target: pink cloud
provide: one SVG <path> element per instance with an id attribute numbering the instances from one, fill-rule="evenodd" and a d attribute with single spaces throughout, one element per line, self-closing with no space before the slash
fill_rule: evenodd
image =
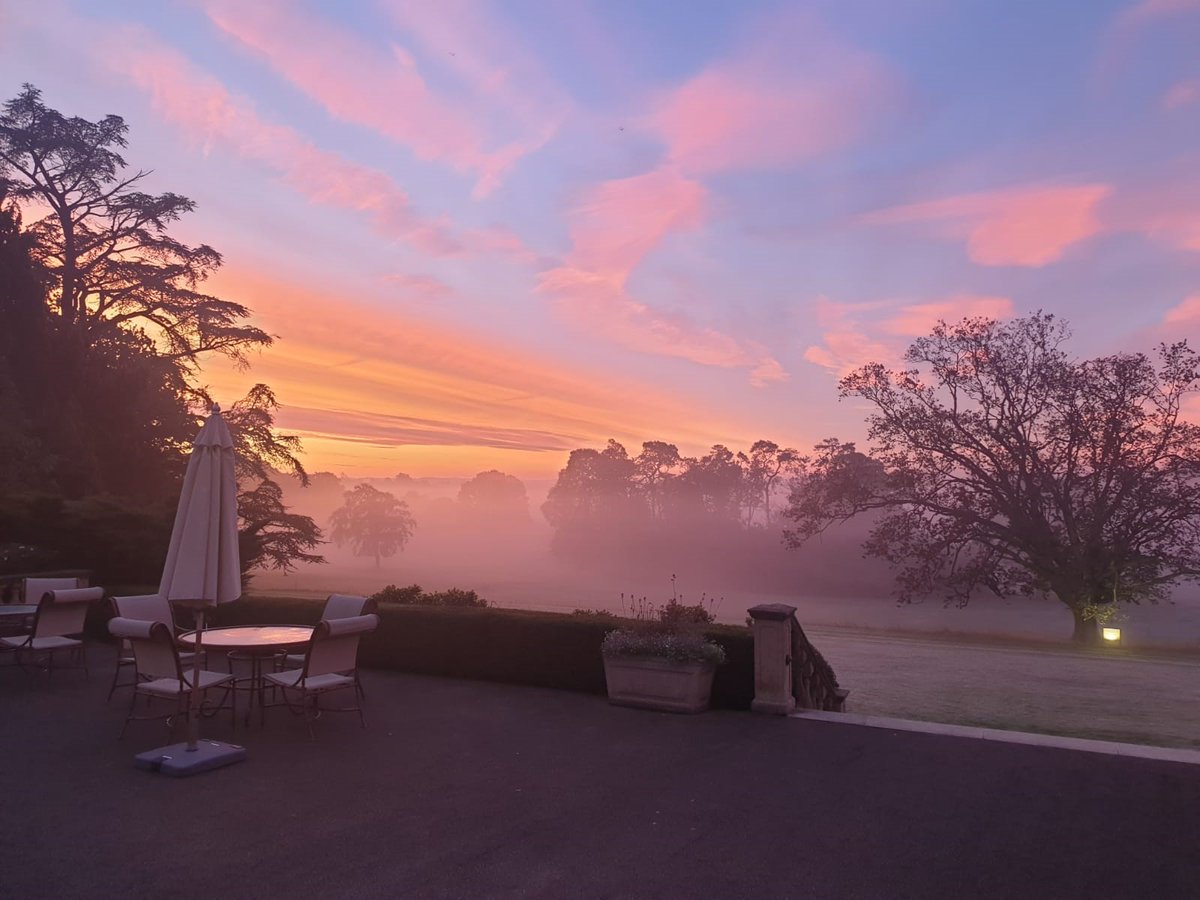
<path id="1" fill-rule="evenodd" d="M 106 63 L 148 93 L 157 112 L 209 149 L 217 144 L 277 173 L 283 182 L 314 203 L 362 213 L 377 232 L 389 238 L 403 240 L 433 256 L 448 257 L 489 253 L 526 265 L 539 258 L 513 231 L 497 227 L 457 231 L 445 217 L 428 217 L 413 208 L 406 192 L 383 172 L 357 164 L 319 148 L 291 128 L 261 119 L 250 100 L 230 93 L 219 81 L 191 64 L 177 52 L 158 43 L 146 32 L 137 29 L 113 40 L 113 45 L 125 47 L 122 52 L 105 55 Z"/>
<path id="2" fill-rule="evenodd" d="M 805 350 L 803 356 L 806 361 L 830 370 L 839 375 L 844 375 L 871 361 L 885 361 L 895 356 L 895 348 L 871 337 L 859 320 L 860 313 L 878 309 L 883 305 L 879 303 L 864 303 L 860 304 L 840 303 L 822 297 L 817 299 L 813 312 L 818 323 L 822 328 L 821 344 L 810 345 Z"/>
<path id="3" fill-rule="evenodd" d="M 1182 14 L 1200 11 L 1200 0 L 1141 0 L 1127 8 L 1120 13 L 1117 22 L 1118 27 L 1135 27 L 1145 23 Z"/>
<path id="4" fill-rule="evenodd" d="M 556 299 L 556 309 L 589 330 L 637 351 L 686 359 L 704 365 L 751 369 L 751 382 L 758 386 L 788 378 L 785 371 L 761 346 L 733 338 L 714 329 L 694 325 L 684 315 L 657 310 L 631 297 L 625 286 L 636 266 L 671 233 L 698 227 L 704 220 L 706 193 L 703 186 L 667 166 L 642 175 L 605 182 L 590 189 L 571 214 L 572 249 L 562 264 L 542 272 L 537 290 Z"/>
<path id="5" fill-rule="evenodd" d="M 997 319 L 1013 316 L 1013 304 L 1009 298 L 963 294 L 950 297 L 943 301 L 902 306 L 899 312 L 882 323 L 883 330 L 891 334 L 909 337 L 917 337 L 929 334 L 932 327 L 940 320 L 954 322 L 966 317 L 977 317 Z"/>
<path id="6" fill-rule="evenodd" d="M 571 214 L 570 232 L 573 244 L 571 262 L 573 266 L 613 277 L 621 284 L 638 263 L 671 232 L 696 228 L 703 222 L 707 193 L 702 185 L 669 168 L 661 168 L 648 173 L 628 178 L 606 181 L 591 189 Z"/>
<path id="7" fill-rule="evenodd" d="M 1109 229 L 1137 233 L 1185 251 L 1200 251 L 1200 179 L 1195 176 L 1195 167 L 1198 160 L 1193 157 L 1168 171 L 1156 172 L 1151 181 L 1129 186 L 1114 197 L 1111 203 L 1106 204 L 1105 215 Z"/>
<path id="8" fill-rule="evenodd" d="M 544 273 L 539 283 L 539 291 L 554 296 L 562 313 L 588 330 L 591 335 L 605 337 L 630 349 L 655 355 L 685 359 L 698 364 L 723 368 L 749 368 L 751 384 L 758 387 L 789 378 L 779 363 L 761 346 L 752 342 L 744 342 L 711 328 L 698 327 L 681 315 L 660 312 L 632 298 L 613 278 L 579 269 L 561 267 Z"/>
<path id="9" fill-rule="evenodd" d="M 668 159 L 690 173 L 703 173 L 739 168 L 780 168 L 800 163 L 849 144 L 868 130 L 897 100 L 896 78 L 879 59 L 838 39 L 811 16 L 792 15 L 776 18 L 734 57 L 708 68 L 666 96 L 651 117 L 650 124 L 668 142 Z"/>
<path id="10" fill-rule="evenodd" d="M 244 157 L 278 172 L 283 181 L 314 202 L 363 213 L 380 233 L 410 242 L 429 254 L 441 256 L 457 255 L 467 250 L 445 222 L 424 217 L 413 211 L 407 194 L 384 173 L 355 164 L 317 147 L 290 128 L 260 119 L 249 100 L 231 94 L 215 79 L 193 66 L 178 53 L 157 43 L 140 30 L 135 36 L 126 32 L 120 53 L 108 54 L 108 64 L 150 94 L 155 108 L 163 117 L 209 147 L 218 142 Z"/>
<path id="11" fill-rule="evenodd" d="M 820 297 L 813 311 L 818 324 L 824 329 L 820 344 L 809 345 L 803 357 L 811 363 L 831 370 L 841 376 L 872 362 L 894 365 L 900 361 L 907 345 L 907 339 L 928 335 L 938 321 L 956 322 L 965 317 L 1006 318 L 1013 314 L 1013 302 L 1006 297 L 959 294 L 941 300 L 896 306 L 894 302 L 836 303 Z M 863 321 L 869 313 L 873 318 Z"/>
<path id="12" fill-rule="evenodd" d="M 506 133 L 494 137 L 485 113 L 459 97 L 433 89 L 413 55 L 403 46 L 365 39 L 330 18 L 308 13 L 298 6 L 281 0 L 262 0 L 249 4 L 234 0 L 204 0 L 204 8 L 217 27 L 266 61 L 278 73 L 325 108 L 335 118 L 365 126 L 411 149 L 418 159 L 441 162 L 476 175 L 475 195 L 482 196 L 497 188 L 506 172 L 522 157 L 542 146 L 554 134 L 562 111 L 533 119 L 532 111 L 523 108 L 522 127 L 512 134 L 512 115 L 504 119 Z M 498 93 L 512 98 L 498 69 L 475 63 L 469 47 L 461 46 L 462 62 L 454 67 L 474 80 L 469 86 L 493 99 Z M 458 52 L 449 50 L 458 34 L 446 34 L 447 43 L 429 48 L 444 65 L 458 60 Z M 427 8 L 424 16 L 410 15 L 409 19 L 435 22 L 452 7 L 442 4 L 407 4 Z"/>
<path id="13" fill-rule="evenodd" d="M 1188 324 L 1200 322 L 1200 293 L 1188 297 L 1167 312 L 1164 317 L 1164 324 L 1175 325 Z"/>
<path id="14" fill-rule="evenodd" d="M 1161 101 L 1161 107 L 1166 111 L 1174 111 L 1196 103 L 1200 98 L 1200 79 L 1191 79 L 1189 80 L 1181 81 L 1171 86 L 1164 94 Z"/>
<path id="15" fill-rule="evenodd" d="M 1060 259 L 1070 247 L 1095 235 L 1103 229 L 1096 208 L 1112 191 L 1105 183 L 1067 186 L 1033 186 L 959 195 L 942 199 L 876 211 L 861 217 L 862 223 L 883 225 L 932 224 L 941 235 L 955 239 L 966 239 L 969 258 L 983 265 L 1040 267 Z"/>

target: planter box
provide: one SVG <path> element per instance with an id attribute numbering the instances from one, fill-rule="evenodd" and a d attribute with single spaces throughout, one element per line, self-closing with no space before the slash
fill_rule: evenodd
<path id="1" fill-rule="evenodd" d="M 692 713 L 702 712 L 708 708 L 715 666 L 705 662 L 674 662 L 652 657 L 611 657 L 605 656 L 604 665 L 609 700 L 613 704 L 665 711 Z"/>

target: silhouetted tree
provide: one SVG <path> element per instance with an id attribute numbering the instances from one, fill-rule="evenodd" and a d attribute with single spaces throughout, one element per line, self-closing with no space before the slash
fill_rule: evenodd
<path id="1" fill-rule="evenodd" d="M 177 194 L 147 195 L 136 189 L 146 172 L 128 174 L 120 151 L 126 144 L 126 125 L 120 117 L 110 115 L 95 123 L 46 108 L 37 89 L 29 85 L 0 112 L 0 417 L 0 488 L 29 491 L 34 485 L 72 500 L 105 495 L 146 510 L 147 522 L 157 522 L 159 504 L 177 499 L 178 481 L 209 395 L 195 380 L 201 356 L 214 351 L 243 362 L 246 349 L 271 343 L 267 334 L 247 324 L 245 307 L 199 292 L 199 285 L 221 264 L 220 256 L 208 246 L 190 247 L 169 236 L 169 227 L 194 206 Z M 226 412 L 238 450 L 238 471 L 248 551 L 242 561 L 286 568 L 292 551 L 297 560 L 312 561 L 321 533 L 312 520 L 288 513 L 274 479 L 280 469 L 308 479 L 298 459 L 299 438 L 274 431 L 275 396 L 259 384 Z M 32 521 L 22 525 L 15 514 L 8 517 L 14 533 L 47 533 Z M 37 220 L 24 228 L 18 203 Z"/>
<path id="2" fill-rule="evenodd" d="M 352 491 L 346 492 L 344 505 L 333 513 L 331 520 L 331 537 L 339 546 L 349 543 L 356 555 L 373 557 L 378 568 L 381 558 L 390 557 L 402 549 L 411 537 L 416 525 L 405 502 L 367 484 L 358 484 Z"/>
<path id="3" fill-rule="evenodd" d="M 282 490 L 278 483 L 264 478 L 252 490 L 240 489 L 238 498 L 240 559 L 243 575 L 254 568 L 265 567 L 286 571 L 293 569 L 297 563 L 325 563 L 324 557 L 311 551 L 322 543 L 322 531 L 310 517 L 289 512 L 283 501 Z"/>
<path id="4" fill-rule="evenodd" d="M 605 450 L 578 449 L 571 452 L 567 465 L 559 474 L 557 481 L 548 494 L 542 510 L 549 523 L 556 527 L 582 521 L 625 514 L 629 511 L 633 488 L 634 465 L 625 448 L 616 440 L 609 440 Z"/>
<path id="5" fill-rule="evenodd" d="M 676 479 L 684 464 L 683 460 L 676 445 L 661 441 L 649 441 L 642 444 L 642 451 L 634 460 L 634 477 L 639 493 L 644 497 L 651 516 L 656 519 L 663 518 L 671 483 Z"/>
<path id="6" fill-rule="evenodd" d="M 714 445 L 708 454 L 698 459 L 688 459 L 685 463 L 685 470 L 679 480 L 690 503 L 702 513 L 719 520 L 737 520 L 746 492 L 742 468 L 733 452 L 723 445 Z"/>
<path id="7" fill-rule="evenodd" d="M 47 325 L 43 300 L 42 270 L 33 258 L 34 237 L 21 229 L 21 212 L 8 196 L 4 184 L 0 181 L 0 424 L 0 493 L 19 490 L 46 478 L 46 468 L 39 451 L 29 410 L 28 395 L 37 388 L 39 369 L 45 357 Z"/>
<path id="8" fill-rule="evenodd" d="M 795 547 L 833 523 L 873 509 L 879 517 L 864 548 L 898 567 L 898 595 L 903 602 L 941 588 L 948 601 L 966 602 L 976 588 L 986 587 L 998 595 L 1049 593 L 1072 611 L 1075 641 L 1093 642 L 1100 623 L 1122 602 L 1157 601 L 1176 580 L 1200 578 L 1200 428 L 1181 419 L 1181 401 L 1200 386 L 1197 356 L 1183 343 L 1160 346 L 1158 367 L 1143 354 L 1123 353 L 1079 362 L 1062 349 L 1069 332 L 1054 316 L 1040 313 L 1006 323 L 970 318 L 952 326 L 943 322 L 909 348 L 901 372 L 874 362 L 841 379 L 840 396 L 859 398 L 874 407 L 869 422 L 874 462 L 837 440 L 826 441 L 796 485 L 787 514 L 795 523 L 787 538 Z"/>
<path id="9" fill-rule="evenodd" d="M 171 193 L 149 195 L 136 189 L 148 172 L 128 173 L 120 150 L 126 146 L 127 125 L 120 116 L 110 115 L 95 123 L 79 117 L 67 117 L 43 104 L 39 90 L 26 84 L 19 95 L 5 104 L 0 118 L 0 176 L 16 199 L 30 201 L 49 212 L 28 227 L 36 238 L 34 252 L 52 279 L 50 299 L 63 324 L 84 344 L 93 344 L 120 327 L 151 335 L 160 354 L 191 374 L 200 355 L 215 351 L 240 360 L 248 348 L 270 344 L 270 335 L 244 322 L 249 311 L 241 305 L 200 292 L 198 288 L 221 264 L 221 255 L 207 245 L 191 247 L 170 236 L 167 228 L 195 207 L 190 199 Z"/>
<path id="10" fill-rule="evenodd" d="M 747 515 L 747 524 L 752 524 L 757 509 L 762 508 L 764 525 L 770 526 L 771 521 L 771 500 L 778 487 L 799 472 L 802 456 L 796 449 L 781 448 L 773 441 L 759 440 L 752 445 L 749 454 L 740 452 L 736 455 L 743 469 Z"/>
<path id="11" fill-rule="evenodd" d="M 457 497 L 458 504 L 470 522 L 511 523 L 528 521 L 529 516 L 527 492 L 523 483 L 515 477 L 496 470 L 489 470 L 478 474 L 461 485 Z"/>

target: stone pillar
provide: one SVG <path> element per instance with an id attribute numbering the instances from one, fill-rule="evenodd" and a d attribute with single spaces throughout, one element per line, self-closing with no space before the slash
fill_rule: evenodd
<path id="1" fill-rule="evenodd" d="M 755 695 L 751 705 L 753 711 L 771 714 L 787 715 L 794 711 L 792 660 L 792 625 L 796 608 L 785 604 L 765 604 L 750 608 L 754 646 L 755 674 Z"/>

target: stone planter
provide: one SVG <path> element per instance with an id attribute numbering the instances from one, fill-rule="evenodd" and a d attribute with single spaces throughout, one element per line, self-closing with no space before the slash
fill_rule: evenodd
<path id="1" fill-rule="evenodd" d="M 604 656 L 604 664 L 609 701 L 614 704 L 665 711 L 692 713 L 702 712 L 708 708 L 715 666 L 710 662 L 675 662 L 653 657 L 619 656 Z"/>

